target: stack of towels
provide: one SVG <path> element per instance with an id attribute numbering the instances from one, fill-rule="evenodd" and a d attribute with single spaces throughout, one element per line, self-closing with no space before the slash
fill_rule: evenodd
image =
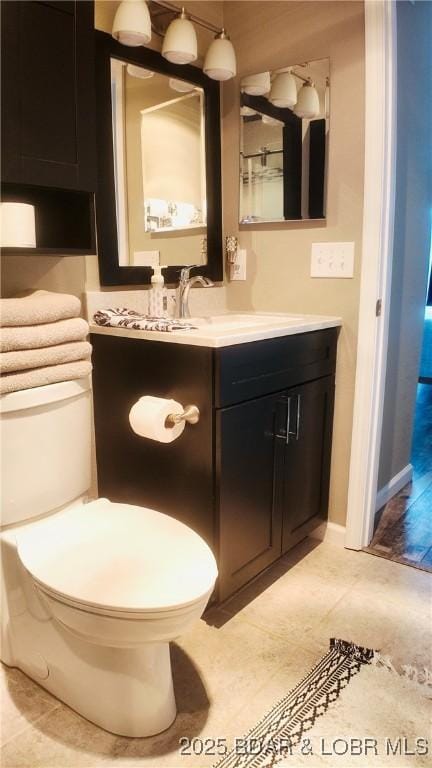
<path id="1" fill-rule="evenodd" d="M 37 291 L 23 297 L 0 300 L 0 394 L 71 380 L 87 376 L 92 368 L 90 360 L 91 346 L 86 340 L 89 330 L 88 323 L 80 317 L 81 303 L 77 297 L 71 295 L 41 291 Z"/>

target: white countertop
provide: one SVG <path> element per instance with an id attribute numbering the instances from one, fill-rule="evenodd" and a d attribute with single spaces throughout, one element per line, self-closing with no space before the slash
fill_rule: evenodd
<path id="1" fill-rule="evenodd" d="M 142 331 L 124 328 L 115 328 L 90 324 L 90 332 L 96 334 L 163 342 L 215 348 L 219 348 L 257 341 L 319 330 L 342 325 L 342 318 L 332 316 L 282 314 L 270 313 L 249 313 L 234 312 L 221 315 L 214 315 L 210 317 L 192 318 L 184 321 L 199 325 L 196 330 L 178 330 L 170 332 Z"/>

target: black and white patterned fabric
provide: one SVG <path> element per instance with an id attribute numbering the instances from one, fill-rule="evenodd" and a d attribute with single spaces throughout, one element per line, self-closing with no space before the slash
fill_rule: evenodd
<path id="1" fill-rule="evenodd" d="M 319 717 L 325 714 L 332 703 L 337 700 L 342 691 L 365 664 L 371 664 L 377 652 L 343 640 L 331 638 L 330 643 L 330 650 L 297 686 L 272 708 L 258 724 L 244 737 L 243 741 L 259 745 L 259 751 L 254 749 L 252 754 L 246 754 L 233 750 L 227 754 L 216 764 L 215 768 L 271 768 L 284 758 L 289 757 L 291 750 L 301 742 L 304 734 L 312 728 Z M 275 751 L 275 744 L 285 745 Z"/>
<path id="2" fill-rule="evenodd" d="M 97 325 L 138 330 L 165 332 L 171 332 L 177 330 L 193 330 L 197 327 L 190 324 L 167 318 L 157 318 L 141 314 L 133 310 L 122 308 L 107 309 L 99 310 L 94 314 L 93 320 Z"/>

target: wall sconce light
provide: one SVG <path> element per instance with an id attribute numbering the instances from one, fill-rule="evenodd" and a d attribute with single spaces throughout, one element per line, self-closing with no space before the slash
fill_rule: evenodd
<path id="1" fill-rule="evenodd" d="M 112 36 L 121 43 L 131 47 L 135 47 L 148 44 L 151 39 L 151 19 L 147 4 L 144 0 L 122 0 L 115 15 L 112 32 Z"/>
<path id="2" fill-rule="evenodd" d="M 153 29 L 164 38 L 162 46 L 162 56 L 172 63 L 179 64 L 189 64 L 197 59 L 197 39 L 193 23 L 217 34 L 208 49 L 204 65 L 204 72 L 212 79 L 224 81 L 234 77 L 236 73 L 236 60 L 234 48 L 226 31 L 191 13 L 186 14 L 185 9 L 165 0 L 154 0 L 154 4 L 179 15 L 171 22 L 165 31 L 158 29 L 158 18 L 155 14 Z M 130 46 L 146 45 L 151 41 L 152 21 L 148 6 L 145 0 L 122 0 L 115 15 L 112 32 L 113 37 L 121 43 Z"/>
<path id="3" fill-rule="evenodd" d="M 236 59 L 234 49 L 229 37 L 223 28 L 220 33 L 218 33 L 208 49 L 205 59 L 203 70 L 210 78 L 220 81 L 225 81 L 235 76 L 236 72 Z"/>
<path id="4" fill-rule="evenodd" d="M 296 105 L 294 111 L 297 116 L 301 118 L 311 119 L 317 116 L 320 111 L 319 99 L 317 91 L 314 84 L 310 78 L 302 86 L 298 94 L 297 104 Z"/>
<path id="5" fill-rule="evenodd" d="M 186 13 L 183 7 L 178 18 L 174 19 L 169 25 L 164 38 L 162 48 L 162 56 L 169 61 L 176 64 L 188 64 L 197 59 L 197 39 L 194 27 Z"/>
<path id="6" fill-rule="evenodd" d="M 271 87 L 270 72 L 269 71 L 247 76 L 241 80 L 241 91 L 249 95 L 256 96 L 266 95 L 270 91 Z"/>

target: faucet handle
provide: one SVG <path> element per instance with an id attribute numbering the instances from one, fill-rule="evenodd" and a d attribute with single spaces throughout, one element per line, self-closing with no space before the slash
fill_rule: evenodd
<path id="1" fill-rule="evenodd" d="M 192 269 L 200 267 L 202 265 L 189 265 L 191 266 L 186 266 L 181 269 L 180 276 L 180 283 L 183 283 L 190 279 L 190 273 Z"/>

